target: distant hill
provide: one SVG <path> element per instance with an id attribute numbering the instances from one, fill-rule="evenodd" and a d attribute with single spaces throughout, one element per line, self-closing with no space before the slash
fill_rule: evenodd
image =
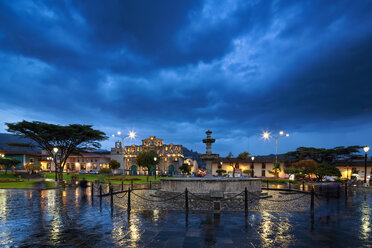
<path id="1" fill-rule="evenodd" d="M 36 143 L 31 140 L 19 137 L 12 134 L 4 133 L 0 133 L 0 150 L 13 151 L 19 151 L 36 152 L 40 153 L 42 151 L 41 150 L 37 145 Z M 22 143 L 31 145 L 34 147 L 25 147 L 9 146 L 10 143 Z"/>
<path id="2" fill-rule="evenodd" d="M 200 159 L 199 155 L 201 155 L 197 152 L 192 150 L 187 149 L 189 148 L 183 147 L 183 154 L 185 159 L 187 158 L 191 158 L 197 161 L 199 167 L 204 168 L 205 168 L 205 163 L 204 161 Z"/>

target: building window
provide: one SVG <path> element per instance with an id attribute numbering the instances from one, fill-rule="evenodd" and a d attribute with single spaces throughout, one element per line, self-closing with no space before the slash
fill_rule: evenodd
<path id="1" fill-rule="evenodd" d="M 267 171 L 263 170 L 262 171 L 262 177 L 265 177 L 265 172 Z"/>
<path id="2" fill-rule="evenodd" d="M 252 171 L 254 168 L 254 163 L 251 163 L 250 168 Z"/>
<path id="3" fill-rule="evenodd" d="M 93 169 L 97 169 L 97 164 L 95 162 L 93 165 Z"/>
<path id="4" fill-rule="evenodd" d="M 264 161 L 262 164 L 262 169 L 266 169 L 266 163 Z"/>
<path id="5" fill-rule="evenodd" d="M 29 161 L 30 163 L 34 163 L 34 159 L 32 158 L 30 158 Z"/>
<path id="6" fill-rule="evenodd" d="M 222 162 L 218 163 L 218 169 L 221 169 L 222 167 Z"/>
<path id="7" fill-rule="evenodd" d="M 352 174 L 357 174 L 358 173 L 356 168 L 352 168 Z"/>

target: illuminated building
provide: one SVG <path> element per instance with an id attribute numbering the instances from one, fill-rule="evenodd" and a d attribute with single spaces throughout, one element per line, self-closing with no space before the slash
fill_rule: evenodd
<path id="1" fill-rule="evenodd" d="M 157 175 L 171 175 L 180 173 L 179 168 L 184 162 L 183 149 L 182 145 L 177 145 L 171 144 L 167 145 L 163 144 L 163 140 L 155 137 L 156 136 L 151 136 L 148 138 L 142 140 L 142 145 L 136 145 L 126 146 L 122 149 L 121 142 L 115 142 L 115 148 L 111 148 L 111 159 L 117 160 L 121 165 L 121 169 L 124 174 L 129 175 L 144 175 L 147 173 L 147 169 L 139 167 L 136 162 L 136 158 L 138 153 L 144 150 L 154 150 L 158 155 L 160 159 L 159 163 L 156 167 Z M 155 174 L 155 169 L 151 170 L 151 174 Z"/>

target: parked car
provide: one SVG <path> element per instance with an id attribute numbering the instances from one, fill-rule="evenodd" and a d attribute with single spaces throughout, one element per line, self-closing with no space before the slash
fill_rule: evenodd
<path id="1" fill-rule="evenodd" d="M 83 170 L 79 171 L 79 174 L 87 174 L 87 171 Z"/>
<path id="2" fill-rule="evenodd" d="M 336 178 L 335 176 L 325 176 L 323 179 L 323 181 L 332 182 L 334 182 Z"/>
<path id="3" fill-rule="evenodd" d="M 88 174 L 99 174 L 98 171 L 94 170 L 92 170 L 88 172 L 90 173 Z"/>

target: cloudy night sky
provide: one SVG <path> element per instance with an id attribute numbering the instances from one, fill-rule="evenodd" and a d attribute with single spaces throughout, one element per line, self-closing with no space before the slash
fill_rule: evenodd
<path id="1" fill-rule="evenodd" d="M 214 1 L 137 0 L 127 1 L 0 1 L 0 132 L 6 132 L 5 122 L 32 120 L 61 124 L 77 123 L 90 124 L 110 135 L 119 130 L 126 132 L 133 129 L 139 134 L 134 143 L 139 144 L 143 138 L 153 135 L 164 139 L 165 143 L 180 144 L 203 153 L 206 148 L 201 141 L 209 128 L 216 140 L 212 150 L 224 156 L 230 151 L 235 155 L 246 150 L 258 156 L 275 153 L 275 142 L 259 139 L 263 129 L 276 133 L 281 129 L 290 133 L 290 137 L 279 139 L 279 154 L 303 146 L 330 147 L 345 145 L 372 145 L 372 1 Z M 105 149 L 112 148 L 115 138 L 102 142 Z"/>

